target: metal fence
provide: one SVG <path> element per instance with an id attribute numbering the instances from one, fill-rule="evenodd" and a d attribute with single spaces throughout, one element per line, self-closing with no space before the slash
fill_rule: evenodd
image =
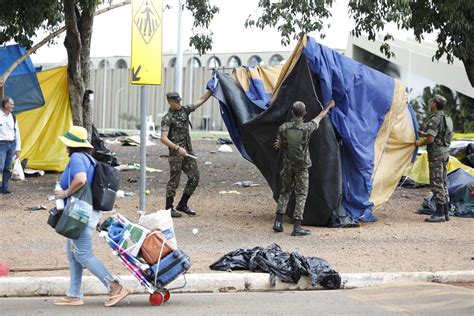
<path id="1" fill-rule="evenodd" d="M 111 69 L 91 69 L 91 88 L 94 92 L 95 98 L 93 103 L 94 111 L 94 123 L 98 128 L 117 129 L 135 129 L 139 127 L 140 117 L 140 86 L 133 86 L 129 84 L 129 69 Z M 174 91 L 175 68 L 163 68 L 163 84 L 159 86 L 146 86 L 147 92 L 147 115 L 151 117 L 156 126 L 160 125 L 162 116 L 168 111 L 168 104 L 165 96 L 167 92 Z M 206 85 L 212 73 L 212 69 L 202 68 L 190 68 L 183 68 L 183 104 L 190 104 L 204 93 Z M 220 110 L 217 100 L 211 98 L 202 106 L 191 115 L 191 122 L 194 129 L 222 131 L 226 129 L 220 114 Z"/>

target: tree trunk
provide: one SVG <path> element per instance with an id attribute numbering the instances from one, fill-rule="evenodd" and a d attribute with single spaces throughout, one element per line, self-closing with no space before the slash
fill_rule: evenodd
<path id="1" fill-rule="evenodd" d="M 465 60 L 462 60 L 466 71 L 467 75 L 472 87 L 474 87 L 474 57 L 473 59 L 472 57 Z"/>
<path id="2" fill-rule="evenodd" d="M 71 105 L 73 124 L 76 125 L 83 126 L 82 102 L 85 89 L 81 69 L 81 49 L 82 47 L 81 38 L 78 27 L 78 19 L 79 11 L 75 5 L 75 0 L 63 0 L 65 17 L 66 35 L 64 45 L 66 48 L 68 56 L 68 77 L 69 97 Z"/>
<path id="3" fill-rule="evenodd" d="M 94 14 L 94 10 L 83 10 L 82 16 L 79 22 L 79 27 L 82 45 L 80 53 L 81 59 L 81 74 L 83 82 L 85 88 L 88 89 L 90 85 L 90 68 L 89 64 L 90 56 L 90 50 L 92 35 Z M 88 100 L 84 100 L 82 104 L 82 120 L 83 126 L 88 130 L 88 135 L 91 135 L 92 129 L 92 109 L 91 104 Z"/>

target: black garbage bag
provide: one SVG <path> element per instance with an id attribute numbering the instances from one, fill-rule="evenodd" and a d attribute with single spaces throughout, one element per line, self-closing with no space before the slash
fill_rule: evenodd
<path id="1" fill-rule="evenodd" d="M 325 260 L 315 257 L 305 257 L 295 252 L 289 253 L 283 251 L 278 244 L 273 244 L 265 248 L 261 247 L 257 247 L 250 249 L 240 249 L 230 252 L 222 257 L 209 267 L 213 270 L 223 271 L 234 270 L 249 270 L 253 272 L 263 272 L 270 273 L 270 282 L 273 287 L 276 283 L 276 277 L 280 278 L 283 282 L 292 283 L 297 283 L 302 275 L 311 277 L 311 282 L 314 287 L 318 284 L 327 289 L 338 289 L 341 285 L 341 277 Z"/>

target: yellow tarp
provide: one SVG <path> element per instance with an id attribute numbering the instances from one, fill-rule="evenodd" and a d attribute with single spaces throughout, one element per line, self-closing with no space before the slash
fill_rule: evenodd
<path id="1" fill-rule="evenodd" d="M 72 124 L 72 117 L 69 100 L 67 71 L 67 67 L 61 67 L 36 73 L 45 101 L 45 106 L 18 114 L 18 120 L 22 142 L 22 148 L 21 159 L 28 158 L 28 168 L 50 171 L 62 171 L 66 167 L 68 160 L 64 144 L 59 141 L 58 136 L 63 135 L 69 128 Z"/>
<path id="2" fill-rule="evenodd" d="M 422 184 L 429 184 L 429 167 L 427 153 L 423 153 L 422 155 L 418 156 L 414 164 L 406 169 L 403 175 L 408 177 L 412 179 L 416 182 Z M 448 164 L 448 172 L 461 168 L 470 174 L 474 176 L 474 169 L 461 163 L 459 160 L 454 157 L 450 156 Z"/>
<path id="3" fill-rule="evenodd" d="M 405 92 L 405 85 L 396 79 L 392 104 L 389 111 L 386 115 L 376 140 L 374 147 L 375 157 L 374 162 L 373 185 L 370 198 L 376 208 L 387 201 L 393 193 L 404 171 L 410 164 L 415 148 L 415 132 L 410 113 L 407 107 L 407 95 Z"/>

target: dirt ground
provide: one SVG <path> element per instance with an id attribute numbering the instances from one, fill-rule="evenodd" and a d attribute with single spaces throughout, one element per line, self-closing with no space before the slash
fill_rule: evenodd
<path id="1" fill-rule="evenodd" d="M 474 219 L 453 218 L 444 224 L 429 224 L 424 222 L 424 216 L 415 214 L 424 196 L 429 192 L 428 188 L 412 189 L 398 188 L 389 201 L 375 212 L 379 221 L 364 224 L 357 228 L 337 228 L 309 227 L 313 234 L 308 237 L 291 237 L 291 219 L 285 219 L 285 233 L 276 234 L 271 229 L 276 205 L 270 189 L 257 169 L 250 163 L 244 160 L 233 146 L 234 153 L 216 153 L 218 146 L 214 140 L 203 139 L 193 141 L 201 174 L 201 183 L 189 203 L 199 214 L 195 217 L 185 216 L 174 221 L 175 229 L 179 246 L 187 252 L 192 261 L 191 273 L 211 272 L 208 266 L 228 252 L 238 249 L 277 243 L 286 251 L 324 258 L 339 272 L 372 272 L 474 270 Z M 37 275 L 42 276 L 67 275 L 67 260 L 65 254 L 65 239 L 55 233 L 46 223 L 48 214 L 46 210 L 30 212 L 23 209 L 37 205 L 44 205 L 49 209 L 54 204 L 46 199 L 51 193 L 59 174 L 49 173 L 42 177 L 28 178 L 26 182 L 12 182 L 13 195 L 0 197 L 0 261 L 7 261 L 11 266 L 13 276 Z M 168 175 L 167 151 L 161 144 L 148 147 L 147 160 L 148 166 L 164 170 L 159 173 L 147 173 L 147 186 L 151 193 L 147 198 L 147 212 L 164 207 L 164 196 Z M 136 196 L 117 199 L 116 210 L 138 221 L 138 198 L 138 171 L 127 171 L 122 173 L 122 190 L 136 192 Z M 95 236 L 95 253 L 112 271 L 124 275 L 128 274 L 103 240 Z M 139 163 L 139 148 L 116 145 L 107 145 L 117 153 L 122 163 Z M 243 180 L 253 181 L 261 186 L 246 188 L 236 188 L 233 183 Z M 233 193 L 221 194 L 220 191 L 236 191 L 240 194 Z M 193 228 L 198 228 L 198 234 L 193 234 Z M 186 178 L 183 174 L 181 190 Z"/>

